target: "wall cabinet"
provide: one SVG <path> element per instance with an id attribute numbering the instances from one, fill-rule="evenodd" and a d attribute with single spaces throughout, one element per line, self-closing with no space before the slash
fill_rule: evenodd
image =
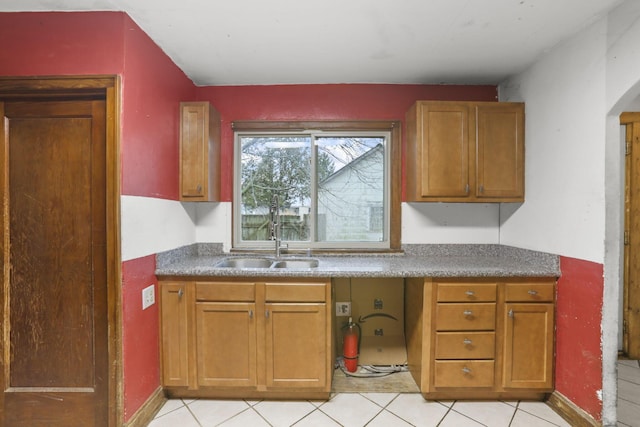
<path id="1" fill-rule="evenodd" d="M 540 399 L 553 390 L 554 308 L 555 280 L 544 278 L 511 279 L 507 282 L 493 279 L 475 279 L 437 280 L 412 278 L 407 280 L 405 288 L 405 315 L 409 369 L 425 397 L 429 399 L 477 399 L 520 398 Z"/>
<path id="2" fill-rule="evenodd" d="M 170 395 L 188 397 L 301 398 L 327 398 L 331 389 L 332 361 L 330 299 L 331 286 L 329 281 L 253 281 L 232 280 L 182 283 L 190 290 L 179 296 L 176 290 L 180 284 L 172 282 L 161 282 L 161 300 L 163 385 Z M 191 338 L 193 345 L 174 347 L 183 335 Z M 173 371 L 180 372 L 180 381 L 175 381 Z M 184 325 L 177 334 L 175 325 L 180 323 Z"/>
<path id="3" fill-rule="evenodd" d="M 180 108 L 180 201 L 218 201 L 220 189 L 220 116 L 216 109 L 207 102 L 182 102 Z"/>
<path id="4" fill-rule="evenodd" d="M 406 152 L 406 197 L 408 202 L 519 202 L 524 201 L 524 103 L 422 101 L 417 101 L 406 114 L 407 141 Z"/>

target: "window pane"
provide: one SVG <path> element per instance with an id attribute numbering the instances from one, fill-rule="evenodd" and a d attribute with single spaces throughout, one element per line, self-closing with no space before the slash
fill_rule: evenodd
<path id="1" fill-rule="evenodd" d="M 270 239 L 270 216 L 269 211 L 273 196 L 278 195 L 280 211 L 280 233 L 283 241 L 309 241 L 309 226 L 311 167 L 311 139 L 307 136 L 274 136 L 264 137 L 242 136 L 240 140 L 241 156 L 241 238 L 245 241 L 264 241 Z"/>
<path id="2" fill-rule="evenodd" d="M 316 228 L 317 240 L 329 242 L 379 242 L 384 240 L 384 206 L 385 184 L 384 137 L 320 137 L 315 140 L 318 148 L 318 211 Z"/>

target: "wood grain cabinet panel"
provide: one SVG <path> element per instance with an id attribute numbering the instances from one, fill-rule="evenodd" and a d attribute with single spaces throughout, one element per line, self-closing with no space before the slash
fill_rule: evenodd
<path id="1" fill-rule="evenodd" d="M 197 333 L 196 344 L 198 375 L 198 386 L 243 387 L 255 387 L 257 383 L 256 361 L 257 354 L 255 303 L 212 302 L 196 303 L 196 321 Z"/>
<path id="2" fill-rule="evenodd" d="M 439 280 L 410 278 L 405 281 L 405 324 L 409 370 L 426 399 L 528 399 L 543 400 L 553 390 L 555 278 L 507 278 L 443 279 Z"/>
<path id="3" fill-rule="evenodd" d="M 417 101 L 406 114 L 407 142 L 406 161 L 406 196 L 408 202 L 434 201 L 449 202 L 524 202 L 524 103 L 482 102 Z"/>
<path id="4" fill-rule="evenodd" d="M 216 109 L 207 102 L 182 102 L 180 108 L 180 201 L 219 201 L 220 183 L 220 116 Z"/>
<path id="5" fill-rule="evenodd" d="M 192 308 L 189 302 L 192 292 L 192 284 L 188 282 L 160 282 L 160 323 L 162 344 L 161 349 L 161 371 L 163 384 L 169 386 L 190 386 L 190 354 L 191 336 L 190 338 Z"/>
<path id="6" fill-rule="evenodd" d="M 181 283 L 161 282 L 163 376 L 161 381 L 171 397 L 245 398 L 327 398 L 331 390 L 332 361 L 331 316 L 330 308 L 331 286 L 329 281 L 284 280 L 280 282 L 248 281 L 236 277 L 227 280 L 187 282 L 188 290 L 182 291 Z"/>

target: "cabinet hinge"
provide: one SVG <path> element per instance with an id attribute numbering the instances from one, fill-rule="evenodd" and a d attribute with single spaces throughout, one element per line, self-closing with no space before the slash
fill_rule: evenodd
<path id="1" fill-rule="evenodd" d="M 630 231 L 626 230 L 624 232 L 624 245 L 629 245 L 629 232 Z"/>
<path id="2" fill-rule="evenodd" d="M 627 320 L 623 320 L 623 334 L 627 334 L 628 332 L 628 322 Z"/>

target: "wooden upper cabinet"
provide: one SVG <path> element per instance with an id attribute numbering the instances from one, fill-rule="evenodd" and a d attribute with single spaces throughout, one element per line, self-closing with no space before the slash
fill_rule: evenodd
<path id="1" fill-rule="evenodd" d="M 446 202 L 515 202 L 524 200 L 524 104 L 517 103 L 427 101 L 417 101 L 406 115 L 407 133 L 406 168 L 406 197 L 409 202 L 431 201 Z"/>
<path id="2" fill-rule="evenodd" d="M 218 201 L 220 189 L 220 116 L 216 109 L 207 102 L 182 102 L 180 106 L 180 201 Z"/>
<path id="3" fill-rule="evenodd" d="M 502 201 L 524 201 L 524 105 L 519 103 L 484 103 L 475 106 L 477 158 L 476 163 L 476 197 L 483 199 L 498 199 Z"/>

